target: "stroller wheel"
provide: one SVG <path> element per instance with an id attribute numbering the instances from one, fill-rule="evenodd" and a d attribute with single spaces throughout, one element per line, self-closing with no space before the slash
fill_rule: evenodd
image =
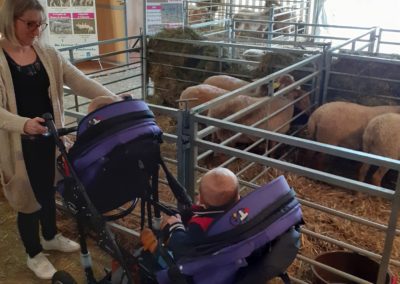
<path id="1" fill-rule="evenodd" d="M 67 272 L 65 271 L 58 271 L 53 275 L 51 284 L 77 284 L 77 283 L 73 277 Z"/>

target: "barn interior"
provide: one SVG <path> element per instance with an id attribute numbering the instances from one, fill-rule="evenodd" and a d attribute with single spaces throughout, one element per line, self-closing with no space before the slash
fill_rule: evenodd
<path id="1" fill-rule="evenodd" d="M 241 195 L 246 195 L 281 175 L 285 176 L 301 204 L 305 224 L 301 226 L 301 248 L 295 260 L 287 269 L 292 283 L 395 283 L 400 275 L 400 243 L 398 222 L 400 201 L 399 156 L 388 156 L 363 150 L 363 141 L 357 141 L 359 147 L 346 147 L 341 144 L 330 144 L 328 140 L 346 132 L 347 121 L 367 119 L 368 112 L 358 117 L 356 111 L 334 113 L 328 120 L 338 123 L 320 140 L 310 130 L 310 117 L 322 106 L 337 102 L 351 103 L 369 107 L 384 106 L 382 113 L 397 112 L 400 90 L 400 23 L 380 14 L 389 13 L 380 6 L 396 8 L 400 4 L 390 0 L 386 4 L 374 5 L 371 0 L 363 7 L 356 1 L 346 1 L 347 9 L 340 10 L 331 0 L 211 0 L 196 1 L 182 0 L 177 2 L 182 10 L 182 26 L 153 31 L 146 19 L 150 18 L 148 5 L 165 1 L 127 1 L 123 4 L 125 21 L 111 24 L 97 20 L 99 41 L 59 49 L 73 64 L 117 94 L 130 93 L 136 98 L 147 102 L 163 132 L 162 157 L 191 197 L 197 196 L 199 179 L 211 168 L 227 167 L 239 177 Z M 227 76 L 244 81 L 243 85 L 215 96 L 211 99 L 181 100 L 183 92 L 189 88 L 201 85 L 210 77 Z M 109 224 L 121 244 L 130 249 L 137 247 L 141 228 L 139 206 L 130 215 Z M 18 257 L 1 257 L 4 264 L 0 270 L 0 283 L 37 283 L 29 273 L 20 273 L 24 265 Z M 65 110 L 68 126 L 75 126 L 86 115 L 89 101 L 76 96 L 65 87 Z M 3 220 L 8 226 L 0 249 L 8 252 L 17 237 L 11 221 L 15 216 L 2 198 Z M 71 237 L 77 237 L 73 218 L 66 212 L 60 197 L 59 216 L 63 228 Z M 169 189 L 165 177 L 160 175 L 160 200 L 175 208 L 177 203 Z M 68 272 L 77 277 L 79 283 L 85 283 L 77 258 L 64 264 Z M 90 248 L 101 264 L 110 264 L 112 260 L 96 247 L 94 235 Z M 75 53 L 95 45 L 100 54 L 77 59 Z M 380 166 L 389 169 L 378 185 L 374 182 L 374 173 Z M 118 5 L 112 1 L 99 1 L 94 2 L 99 16 L 106 5 Z M 371 165 L 364 180 L 360 180 L 360 167 L 364 164 Z M 357 19 L 346 14 L 353 8 L 365 16 Z M 285 85 L 276 86 L 285 75 L 292 80 Z M 244 97 L 251 97 L 251 103 L 243 105 Z M 281 283 L 279 279 L 273 279 L 267 283 Z M 394 133 L 390 139 L 396 142 L 397 137 Z M 361 259 L 349 261 L 355 255 Z M 96 273 L 101 274 L 101 268 L 97 268 Z"/>

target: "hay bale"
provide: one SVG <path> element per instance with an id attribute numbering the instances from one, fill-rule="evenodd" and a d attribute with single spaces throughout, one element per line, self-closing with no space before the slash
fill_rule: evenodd
<path id="1" fill-rule="evenodd" d="M 400 82 L 384 81 L 388 79 L 391 80 L 400 81 L 400 75 L 398 71 L 399 65 L 383 62 L 379 62 L 367 61 L 354 58 L 341 58 L 333 62 L 332 69 L 335 72 L 346 73 L 343 75 L 333 73 L 330 77 L 328 95 L 328 101 L 344 100 L 367 105 L 388 105 L 397 104 L 397 100 L 400 93 Z M 355 76 L 349 76 L 345 74 L 350 74 Z M 378 79 L 371 79 L 373 77 Z"/>
<path id="2" fill-rule="evenodd" d="M 262 56 L 260 62 L 258 66 L 252 73 L 253 78 L 261 78 L 273 73 L 274 72 L 283 68 L 291 65 L 302 60 L 304 56 L 297 54 L 293 54 L 286 52 L 268 52 Z M 295 78 L 296 80 L 296 75 Z"/>
<path id="3" fill-rule="evenodd" d="M 190 86 L 195 85 L 203 81 L 210 76 L 215 75 L 216 72 L 224 72 L 228 73 L 235 72 L 242 74 L 247 74 L 249 70 L 236 64 L 230 64 L 213 60 L 205 60 L 191 57 L 190 55 L 202 55 L 217 58 L 221 55 L 216 45 L 200 45 L 177 42 L 171 42 L 167 40 L 169 39 L 205 40 L 206 38 L 198 34 L 191 28 L 186 27 L 181 29 L 164 29 L 149 40 L 148 47 L 148 64 L 147 68 L 149 76 L 154 83 L 156 101 L 160 101 L 164 105 L 172 107 L 178 107 L 177 100 L 183 90 Z M 187 57 L 183 56 L 167 55 L 158 52 L 171 52 L 188 55 Z M 222 49 L 222 57 L 227 57 L 227 49 Z"/>

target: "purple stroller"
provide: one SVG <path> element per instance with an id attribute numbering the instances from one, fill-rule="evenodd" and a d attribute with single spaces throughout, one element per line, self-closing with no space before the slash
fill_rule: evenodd
<path id="1" fill-rule="evenodd" d="M 168 266 L 167 270 L 154 270 L 139 254 L 126 252 L 120 247 L 106 224 L 106 220 L 121 218 L 132 211 L 136 204 L 141 203 L 141 228 L 145 226 L 145 216 L 148 221 L 148 227 L 153 228 L 152 217 L 160 217 L 161 210 L 167 214 L 175 214 L 179 211 L 163 205 L 158 199 L 158 168 L 162 167 L 171 189 L 181 208 L 189 208 L 192 203 L 185 190 L 167 169 L 160 156 L 161 131 L 155 122 L 154 116 L 145 102 L 138 100 L 127 100 L 103 107 L 89 114 L 79 123 L 76 142 L 72 149 L 67 153 L 59 136 L 73 130 L 56 129 L 50 115 L 45 116 L 47 126 L 54 138 L 63 158 L 60 167 L 65 176 L 58 188 L 68 209 L 76 217 L 80 238 L 82 263 L 86 273 L 87 283 L 104 283 L 117 284 L 134 283 L 130 270 L 132 263 L 139 268 L 141 283 L 258 283 L 248 282 L 250 275 L 255 275 L 257 279 L 265 279 L 283 274 L 298 252 L 299 233 L 296 228 L 302 221 L 300 205 L 283 177 L 279 178 L 255 191 L 242 199 L 220 218 L 214 221 L 208 232 L 207 242 L 200 243 L 184 257 L 175 262 L 168 253 L 162 253 Z M 98 282 L 93 275 L 90 258 L 85 239 L 89 227 L 99 235 L 99 245 L 118 261 L 121 267 L 118 273 L 109 273 Z M 53 283 L 75 283 L 72 277 L 63 271 L 54 276 Z M 103 213 L 116 209 L 129 201 L 132 205 L 120 213 L 105 217 Z M 271 264 L 271 258 L 277 259 L 277 251 L 283 252 L 277 262 Z M 263 272 L 267 267 L 268 273 Z M 161 253 L 165 249 L 160 247 Z"/>

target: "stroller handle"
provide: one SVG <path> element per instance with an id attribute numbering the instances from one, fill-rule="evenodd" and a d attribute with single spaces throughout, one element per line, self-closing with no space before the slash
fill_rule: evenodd
<path id="1" fill-rule="evenodd" d="M 76 126 L 72 126 L 74 127 L 67 127 L 59 128 L 58 127 L 57 132 L 59 136 L 64 136 L 69 134 L 73 132 L 76 132 L 78 127 Z"/>
<path id="2" fill-rule="evenodd" d="M 64 136 L 77 131 L 77 126 L 72 126 L 74 127 L 69 127 L 57 128 L 56 130 L 59 137 Z M 51 136 L 51 133 L 49 132 L 42 134 L 21 134 L 21 136 L 24 140 L 25 139 L 33 140 Z"/>
<path id="3" fill-rule="evenodd" d="M 63 136 L 71 133 L 77 131 L 77 126 L 65 128 L 55 128 L 55 126 L 53 122 L 53 117 L 51 113 L 44 113 L 42 116 L 43 119 L 45 119 L 45 123 L 49 130 L 50 135 L 52 134 L 56 134 L 59 136 Z"/>

